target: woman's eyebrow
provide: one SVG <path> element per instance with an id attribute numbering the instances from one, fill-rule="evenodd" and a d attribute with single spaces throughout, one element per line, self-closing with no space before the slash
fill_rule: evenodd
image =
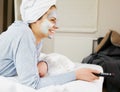
<path id="1" fill-rule="evenodd" d="M 52 11 L 48 14 L 48 18 L 53 18 L 51 17 L 57 18 L 57 14 L 55 9 L 54 11 Z"/>

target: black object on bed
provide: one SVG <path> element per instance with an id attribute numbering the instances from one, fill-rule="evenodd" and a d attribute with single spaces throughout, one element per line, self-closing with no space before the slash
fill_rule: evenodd
<path id="1" fill-rule="evenodd" d="M 101 38 L 99 38 L 98 43 L 99 43 L 96 49 L 96 51 L 83 59 L 82 63 L 94 64 L 99 65 L 103 67 L 103 71 L 109 73 L 113 73 L 116 75 L 113 77 L 105 77 L 104 83 L 104 87 L 106 87 L 107 92 L 120 92 L 120 34 L 114 31 L 109 31 L 103 39 Z"/>

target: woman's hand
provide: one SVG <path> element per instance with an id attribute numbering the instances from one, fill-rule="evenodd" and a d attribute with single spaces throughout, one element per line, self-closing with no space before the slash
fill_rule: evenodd
<path id="1" fill-rule="evenodd" d="M 47 73 L 48 69 L 47 63 L 43 61 L 41 61 L 37 64 L 39 75 L 40 77 L 44 77 Z"/>
<path id="2" fill-rule="evenodd" d="M 87 68 L 81 68 L 75 71 L 76 75 L 76 79 L 78 80 L 82 80 L 90 82 L 95 80 L 100 78 L 96 76 L 92 73 L 101 73 L 98 71 L 93 69 Z"/>

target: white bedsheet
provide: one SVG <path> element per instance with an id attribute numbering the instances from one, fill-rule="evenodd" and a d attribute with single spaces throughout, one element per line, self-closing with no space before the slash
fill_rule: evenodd
<path id="1" fill-rule="evenodd" d="M 17 77 L 12 77 L 8 78 L 0 76 L 0 92 L 102 92 L 103 81 L 103 77 L 100 77 L 99 80 L 97 80 L 93 82 L 80 81 L 80 80 L 75 81 L 67 83 L 63 85 L 53 85 L 39 89 L 40 90 L 36 90 L 32 88 L 26 86 L 19 83 L 18 84 Z M 96 65 L 82 64 L 81 63 L 79 67 L 81 68 L 86 67 L 87 67 L 96 69 L 101 71 L 101 72 L 103 71 L 101 67 Z"/>

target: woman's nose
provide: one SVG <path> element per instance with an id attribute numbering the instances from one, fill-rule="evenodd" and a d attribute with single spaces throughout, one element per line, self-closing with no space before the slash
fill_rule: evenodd
<path id="1" fill-rule="evenodd" d="M 53 27 L 54 29 L 58 29 L 58 28 L 55 24 Z"/>

